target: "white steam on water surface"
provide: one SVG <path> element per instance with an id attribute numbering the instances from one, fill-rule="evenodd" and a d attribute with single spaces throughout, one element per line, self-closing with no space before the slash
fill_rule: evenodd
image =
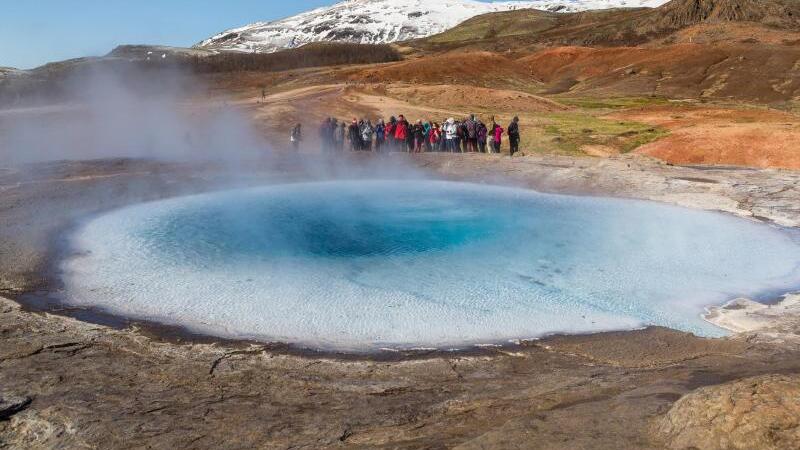
<path id="1" fill-rule="evenodd" d="M 724 215 L 640 201 L 548 195 L 525 190 L 419 180 L 309 183 L 258 188 L 179 198 L 129 207 L 98 217 L 77 231 L 72 242 L 79 255 L 63 263 L 69 301 L 129 316 L 185 326 L 192 330 L 227 337 L 285 341 L 316 348 L 365 352 L 384 347 L 448 347 L 535 337 L 553 333 L 579 333 L 662 325 L 706 336 L 721 336 L 724 332 L 700 318 L 705 306 L 722 303 L 738 295 L 753 295 L 800 286 L 800 244 L 776 228 Z"/>

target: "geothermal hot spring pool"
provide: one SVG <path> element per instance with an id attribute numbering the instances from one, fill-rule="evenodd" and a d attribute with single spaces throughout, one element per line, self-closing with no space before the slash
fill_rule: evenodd
<path id="1" fill-rule="evenodd" d="M 537 337 L 555 333 L 581 333 L 661 325 L 706 336 L 720 336 L 726 332 L 703 320 L 704 308 L 736 297 L 788 291 L 800 285 L 800 244 L 780 229 L 722 214 L 692 210 L 644 201 L 541 194 L 533 191 L 460 183 L 415 180 L 301 183 L 204 194 L 131 206 L 96 217 L 80 227 L 70 239 L 75 251 L 63 264 L 68 301 L 121 315 L 183 326 L 193 331 L 227 337 L 281 341 L 314 348 L 364 352 L 380 348 L 455 347 Z"/>

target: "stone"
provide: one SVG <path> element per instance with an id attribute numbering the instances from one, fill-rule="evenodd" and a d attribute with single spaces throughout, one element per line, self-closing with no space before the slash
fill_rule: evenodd
<path id="1" fill-rule="evenodd" d="M 761 449 L 766 450 L 800 449 L 800 375 L 766 375 L 698 389 L 678 400 L 658 425 L 658 432 L 670 449 L 739 450 Z"/>
<path id="2" fill-rule="evenodd" d="M 28 407 L 32 401 L 31 397 L 25 396 L 21 396 L 10 394 L 0 392 L 0 421 L 7 420 L 14 415 Z"/>

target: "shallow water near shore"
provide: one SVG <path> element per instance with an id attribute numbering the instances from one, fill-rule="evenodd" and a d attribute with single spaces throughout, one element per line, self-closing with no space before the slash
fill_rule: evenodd
<path id="1" fill-rule="evenodd" d="M 228 337 L 285 341 L 316 348 L 363 352 L 380 348 L 449 347 L 538 337 L 555 333 L 581 333 L 661 325 L 707 336 L 721 336 L 726 332 L 702 320 L 703 308 L 742 295 L 755 295 L 800 286 L 800 245 L 775 228 L 724 215 L 640 201 L 540 194 L 532 191 L 461 183 L 413 180 L 306 183 L 205 194 L 131 206 L 95 218 L 76 231 L 70 242 L 78 254 L 63 263 L 67 301 L 127 316 L 184 326 L 194 331 Z"/>

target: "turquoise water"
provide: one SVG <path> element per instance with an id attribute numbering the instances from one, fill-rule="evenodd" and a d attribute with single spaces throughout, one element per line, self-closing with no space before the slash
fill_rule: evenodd
<path id="1" fill-rule="evenodd" d="M 545 195 L 531 191 L 460 183 L 415 180 L 310 183 L 259 188 L 172 199 L 120 209 L 92 220 L 77 232 L 72 242 L 81 254 L 64 264 L 70 301 L 100 307 L 117 313 L 186 326 L 195 330 L 224 336 L 286 341 L 319 348 L 361 351 L 384 347 L 449 347 L 536 337 L 554 333 L 578 333 L 662 325 L 712 337 L 725 333 L 702 319 L 703 308 L 737 297 L 800 286 L 800 245 L 778 229 L 724 215 L 632 200 Z"/>

